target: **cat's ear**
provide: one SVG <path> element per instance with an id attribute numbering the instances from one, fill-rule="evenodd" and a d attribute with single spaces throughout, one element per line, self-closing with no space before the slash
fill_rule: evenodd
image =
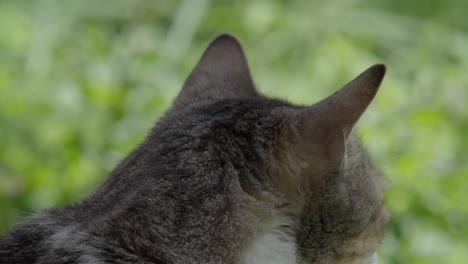
<path id="1" fill-rule="evenodd" d="M 312 106 L 304 109 L 295 115 L 294 121 L 294 127 L 296 132 L 299 136 L 299 144 L 305 152 L 314 155 L 321 156 L 329 161 L 329 166 L 334 167 L 331 169 L 338 169 L 342 164 L 345 154 L 345 144 L 353 128 L 366 109 L 373 99 L 383 79 L 386 69 L 384 65 L 374 65 L 346 85 L 340 90 L 334 94 Z"/>
<path id="2" fill-rule="evenodd" d="M 181 108 L 194 102 L 198 102 L 204 100 L 216 100 L 257 96 L 257 93 L 250 72 L 246 57 L 241 45 L 237 39 L 231 35 L 223 34 L 214 39 L 206 50 L 186 81 L 181 91 L 174 102 L 174 108 Z"/>

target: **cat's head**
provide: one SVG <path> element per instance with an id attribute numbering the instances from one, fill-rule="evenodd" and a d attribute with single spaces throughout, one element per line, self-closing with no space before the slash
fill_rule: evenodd
<path id="1" fill-rule="evenodd" d="M 267 225 L 277 216 L 289 219 L 281 225 L 295 236 L 301 263 L 361 263 L 365 259 L 370 259 L 383 239 L 388 220 L 388 216 L 383 200 L 384 183 L 357 137 L 351 131 L 374 97 L 385 74 L 385 65 L 372 66 L 333 95 L 311 106 L 295 106 L 283 101 L 268 99 L 257 92 L 243 51 L 238 41 L 232 36 L 222 35 L 212 42 L 190 75 L 168 114 L 167 120 L 177 119 L 180 125 L 191 130 L 194 136 L 190 144 L 199 144 L 200 157 L 208 150 L 205 159 L 213 159 L 235 172 L 241 191 L 253 199 L 251 204 L 246 203 L 260 223 Z M 206 166 L 196 163 L 192 166 Z M 295 87 L 285 87 L 291 90 Z"/>

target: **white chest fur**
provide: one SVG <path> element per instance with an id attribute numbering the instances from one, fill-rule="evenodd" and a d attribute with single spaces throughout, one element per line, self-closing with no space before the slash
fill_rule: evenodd
<path id="1" fill-rule="evenodd" d="M 244 259 L 244 264 L 297 264 L 296 242 L 294 235 L 286 234 L 280 229 L 279 224 L 275 224 L 259 234 L 251 245 L 247 248 Z"/>
<path id="2" fill-rule="evenodd" d="M 259 235 L 246 251 L 244 259 L 244 264 L 299 264 L 296 250 L 296 242 L 294 237 L 284 233 L 277 228 L 273 228 Z M 377 255 L 375 252 L 370 259 L 358 260 L 351 264 L 377 264 Z"/>
<path id="3" fill-rule="evenodd" d="M 370 264 L 378 264 L 378 262 L 377 253 L 374 253 L 370 259 L 369 259 L 367 263 Z"/>
<path id="4" fill-rule="evenodd" d="M 287 223 L 287 221 L 278 221 L 266 228 L 258 235 L 250 246 L 246 250 L 244 256 L 244 264 L 299 264 L 299 259 L 297 255 L 297 250 L 295 238 L 294 234 L 288 234 L 283 231 L 280 226 Z M 367 258 L 358 260 L 356 259 L 351 262 L 341 262 L 336 264 L 377 264 L 377 255 L 375 252 L 372 256 Z"/>

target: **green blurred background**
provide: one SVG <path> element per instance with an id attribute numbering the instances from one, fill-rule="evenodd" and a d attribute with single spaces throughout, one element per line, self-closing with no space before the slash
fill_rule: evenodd
<path id="1" fill-rule="evenodd" d="M 232 32 L 243 41 L 259 89 L 270 96 L 288 99 L 292 102 L 310 104 L 330 94 L 373 63 L 387 63 L 388 73 L 380 92 L 361 122 L 359 129 L 368 147 L 390 182 L 391 189 L 386 196 L 393 217 L 387 236 L 380 251 L 381 263 L 468 263 L 468 20 L 466 16 L 468 1 L 401 0 L 391 1 L 352 0 L 314 1 L 235 1 L 65 0 L 36 1 L 0 1 L 0 233 L 4 232 L 15 223 L 38 210 L 79 200 L 93 192 L 117 163 L 141 141 L 151 126 L 170 104 L 191 69 L 210 40 L 221 32 Z"/>

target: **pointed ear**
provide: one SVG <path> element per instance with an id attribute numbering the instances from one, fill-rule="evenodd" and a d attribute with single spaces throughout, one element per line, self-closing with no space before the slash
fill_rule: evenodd
<path id="1" fill-rule="evenodd" d="M 245 97 L 258 96 L 252 79 L 249 68 L 242 46 L 236 38 L 230 35 L 225 34 L 217 37 L 209 46 L 202 56 L 200 60 L 191 73 L 185 83 L 181 91 L 174 102 L 174 108 L 181 108 L 189 104 L 205 100 L 216 100 Z"/>
<path id="2" fill-rule="evenodd" d="M 314 105 L 301 111 L 295 120 L 295 130 L 300 136 L 300 141 L 306 140 L 301 145 L 307 146 L 307 142 L 313 142 L 309 145 L 320 151 L 331 163 L 335 168 L 342 165 L 345 152 L 345 144 L 353 128 L 366 109 L 373 99 L 383 79 L 386 69 L 384 65 L 374 65 L 346 85 L 340 90 L 334 94 Z"/>

